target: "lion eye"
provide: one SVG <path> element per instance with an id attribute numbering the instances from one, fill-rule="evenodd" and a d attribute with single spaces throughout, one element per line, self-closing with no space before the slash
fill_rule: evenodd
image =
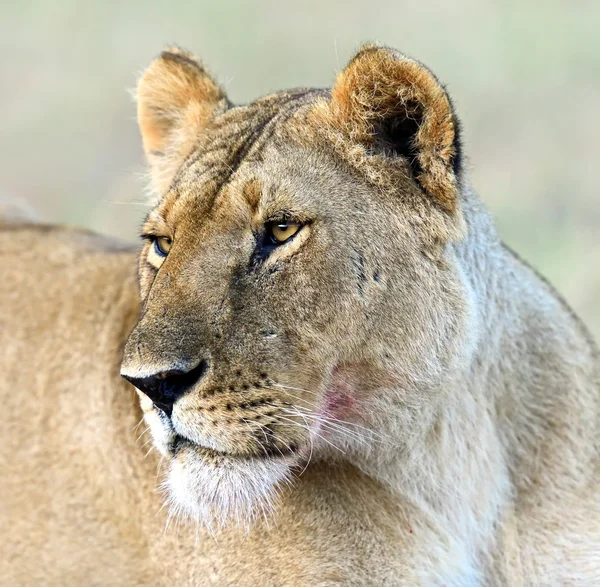
<path id="1" fill-rule="evenodd" d="M 297 223 L 287 222 L 280 222 L 276 223 L 268 223 L 267 228 L 274 240 L 278 243 L 283 243 L 288 240 L 298 232 L 301 227 L 301 225 Z"/>
<path id="2" fill-rule="evenodd" d="M 172 245 L 172 240 L 167 237 L 159 237 L 154 241 L 154 245 L 156 253 L 162 257 L 166 257 L 169 253 L 171 249 Z"/>

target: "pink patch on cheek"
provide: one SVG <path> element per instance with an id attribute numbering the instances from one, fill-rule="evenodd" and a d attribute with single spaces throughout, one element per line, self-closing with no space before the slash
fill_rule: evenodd
<path id="1" fill-rule="evenodd" d="M 355 410 L 357 405 L 357 401 L 351 385 L 339 377 L 337 368 L 334 373 L 330 387 L 325 395 L 324 402 L 320 410 L 320 414 L 326 417 L 341 419 L 347 419 Z"/>
<path id="2" fill-rule="evenodd" d="M 354 419 L 361 419 L 363 412 L 361 404 L 379 389 L 395 385 L 394 377 L 389 372 L 359 363 L 336 366 L 331 375 L 331 379 L 319 412 L 321 416 L 350 421 Z"/>

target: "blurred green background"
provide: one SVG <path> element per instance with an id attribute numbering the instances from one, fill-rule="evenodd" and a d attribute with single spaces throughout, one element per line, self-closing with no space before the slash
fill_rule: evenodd
<path id="1" fill-rule="evenodd" d="M 494 1 L 490 0 L 274 1 L 126 1 L 38 0 L 0 3 L 0 151 L 0 195 L 23 197 L 33 203 L 46 219 L 85 226 L 126 239 L 134 239 L 145 208 L 142 177 L 144 169 L 132 102 L 128 92 L 141 70 L 165 44 L 177 43 L 198 53 L 236 101 L 242 102 L 285 86 L 328 86 L 359 44 L 370 39 L 394 46 L 428 64 L 448 87 L 462 119 L 473 183 L 493 214 L 506 241 L 554 282 L 600 339 L 600 205 L 598 181 L 600 154 L 600 6 L 599 0 Z"/>

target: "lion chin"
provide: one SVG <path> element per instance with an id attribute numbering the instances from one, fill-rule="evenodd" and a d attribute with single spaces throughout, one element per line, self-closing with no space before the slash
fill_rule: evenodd
<path id="1" fill-rule="evenodd" d="M 248 531 L 258 517 L 269 518 L 274 508 L 281 488 L 291 481 L 294 468 L 299 465 L 299 455 L 290 455 L 262 457 L 249 457 L 219 453 L 186 441 L 178 443 L 176 450 L 170 459 L 166 479 L 162 486 L 167 498 L 171 518 L 188 518 L 204 526 L 213 534 L 233 525 Z"/>

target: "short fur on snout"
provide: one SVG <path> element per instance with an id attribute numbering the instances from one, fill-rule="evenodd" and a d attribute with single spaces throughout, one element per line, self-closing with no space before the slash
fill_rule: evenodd
<path id="1" fill-rule="evenodd" d="M 231 511 L 243 521 L 272 501 L 276 487 L 309 461 L 344 451 L 371 454 L 375 437 L 395 438 L 401 414 L 372 418 L 374 402 L 383 394 L 392 403 L 400 399 L 387 388 L 400 387 L 406 395 L 418 382 L 434 386 L 471 343 L 469 286 L 453 264 L 447 245 L 461 237 L 464 228 L 458 187 L 460 179 L 458 124 L 445 91 L 426 67 L 392 50 L 367 46 L 353 59 L 330 93 L 312 90 L 277 93 L 246 106 L 234 107 L 193 56 L 176 49 L 164 52 L 143 75 L 138 88 L 138 117 L 155 185 L 162 190 L 142 229 L 148 242 L 139 259 L 143 313 L 126 346 L 123 373 L 130 377 L 147 377 L 207 361 L 209 370 L 182 393 L 168 415 L 148 402 L 147 417 L 160 450 L 171 459 L 172 471 L 168 484 L 176 506 L 197 515 L 212 526 L 211 511 L 225 524 Z M 301 227 L 287 243 L 267 243 L 271 224 L 291 222 Z M 162 238 L 171 243 L 167 256 L 155 248 Z M 413 391 L 412 402 L 425 405 L 424 395 Z M 206 489 L 217 478 L 220 492 Z"/>

